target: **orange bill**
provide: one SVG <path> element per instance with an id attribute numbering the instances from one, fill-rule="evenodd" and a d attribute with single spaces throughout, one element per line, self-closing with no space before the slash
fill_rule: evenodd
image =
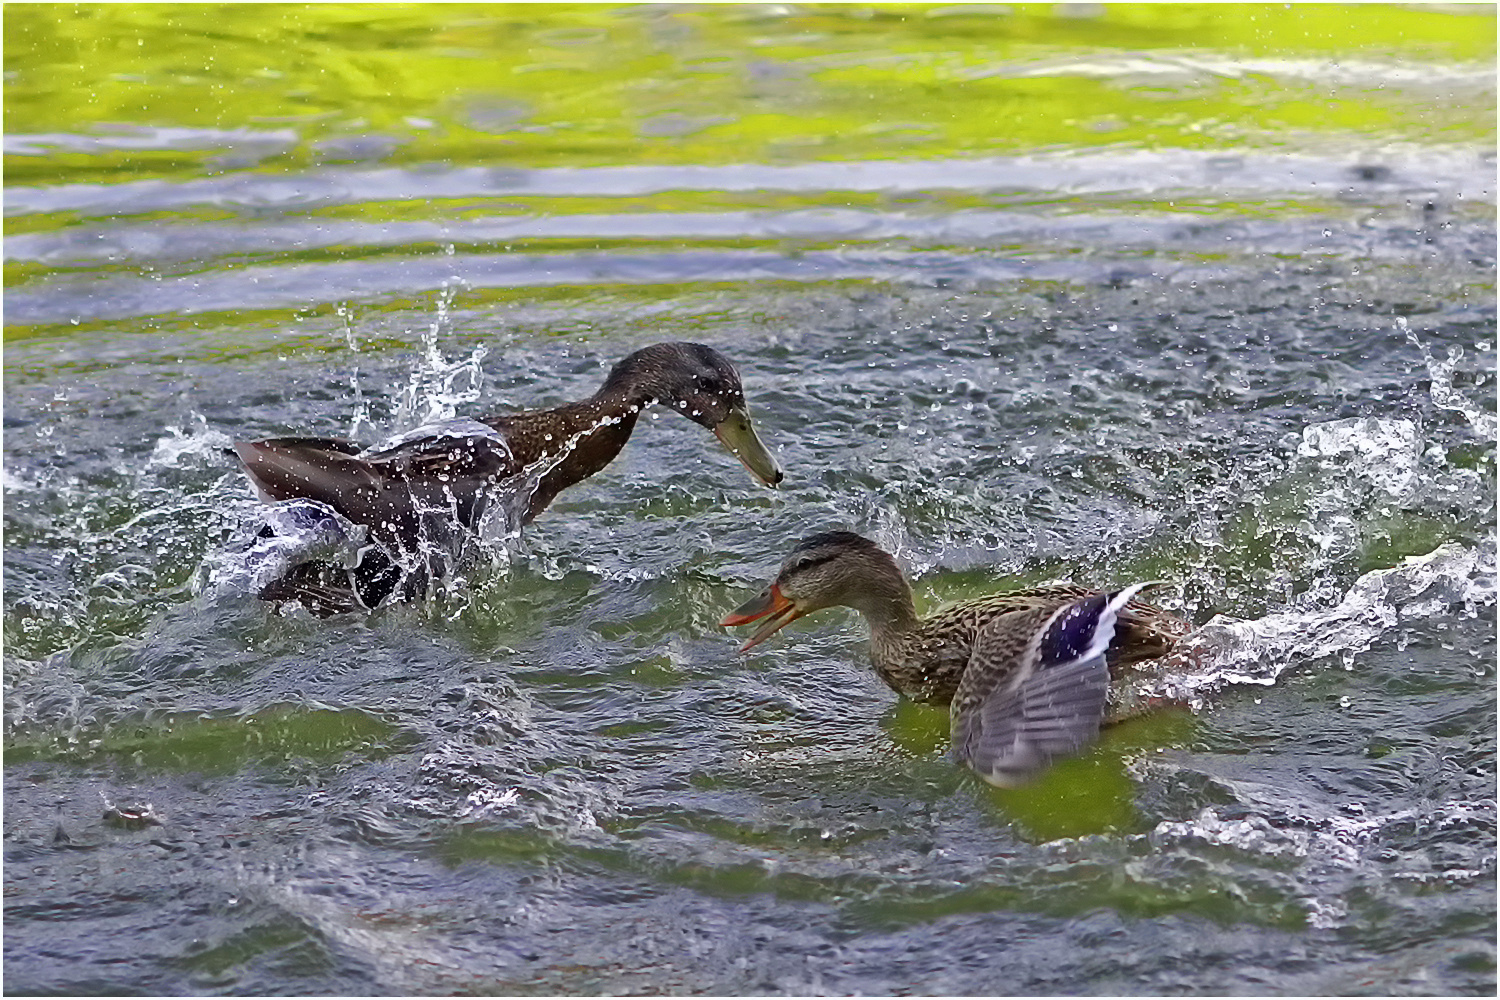
<path id="1" fill-rule="evenodd" d="M 785 625 L 801 615 L 795 604 L 784 596 L 776 584 L 772 584 L 768 589 L 745 603 L 721 620 L 722 626 L 733 626 L 750 623 L 769 616 L 768 620 L 761 626 L 741 648 L 742 653 L 758 644 Z"/>

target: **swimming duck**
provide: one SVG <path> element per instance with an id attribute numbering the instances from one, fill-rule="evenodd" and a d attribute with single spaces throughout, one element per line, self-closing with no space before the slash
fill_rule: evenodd
<path id="1" fill-rule="evenodd" d="M 452 421 L 424 427 L 372 451 L 335 438 L 290 437 L 237 443 L 233 446 L 259 498 L 268 502 L 301 499 L 317 501 L 366 531 L 374 546 L 363 554 L 351 585 L 363 604 L 371 608 L 389 596 L 401 578 L 421 584 L 422 573 L 413 574 L 410 555 L 423 547 L 454 548 L 466 533 L 475 532 L 511 482 L 523 488 L 519 521 L 528 524 L 562 491 L 601 470 L 621 451 L 645 408 L 660 403 L 709 429 L 765 485 L 774 487 L 783 480 L 782 468 L 760 440 L 751 421 L 738 371 L 721 353 L 698 343 L 658 343 L 634 352 L 616 364 L 594 396 L 551 409 Z M 260 595 L 271 600 L 307 597 L 334 610 L 342 610 L 342 574 L 315 563 L 300 567 Z"/>
<path id="2" fill-rule="evenodd" d="M 826 607 L 846 605 L 864 614 L 870 629 L 870 659 L 877 673 L 894 691 L 918 701 L 950 705 L 952 756 L 995 786 L 1012 787 L 1029 781 L 1057 759 L 1078 753 L 1096 739 L 1102 723 L 1117 719 L 1109 704 L 1111 678 L 1120 679 L 1132 665 L 1166 655 L 1192 628 L 1186 621 L 1136 599 L 1151 583 L 1140 583 L 1112 593 L 1066 584 L 1003 593 L 945 608 L 923 619 L 917 616 L 911 588 L 891 555 L 859 534 L 834 530 L 804 538 L 791 552 L 771 585 L 723 619 L 722 626 L 735 626 L 767 619 L 741 648 L 750 649 L 793 620 Z"/>

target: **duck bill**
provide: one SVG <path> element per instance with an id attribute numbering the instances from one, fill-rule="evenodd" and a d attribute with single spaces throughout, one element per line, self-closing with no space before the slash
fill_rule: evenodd
<path id="1" fill-rule="evenodd" d="M 724 618 L 720 624 L 724 626 L 736 626 L 767 618 L 765 622 L 740 648 L 741 652 L 747 651 L 802 614 L 795 604 L 784 596 L 777 585 L 772 584 L 768 589 L 745 603 Z"/>
<path id="2" fill-rule="evenodd" d="M 714 433 L 729 452 L 737 457 L 748 470 L 765 485 L 774 487 L 783 480 L 784 474 L 779 464 L 760 440 L 744 405 L 738 405 L 730 409 L 726 417 L 713 428 Z"/>

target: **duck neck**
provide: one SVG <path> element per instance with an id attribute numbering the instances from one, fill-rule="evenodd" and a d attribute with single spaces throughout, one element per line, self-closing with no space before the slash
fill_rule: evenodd
<path id="1" fill-rule="evenodd" d="M 534 490 L 525 518 L 528 522 L 546 508 L 559 492 L 600 471 L 616 457 L 629 439 L 643 406 L 606 387 L 589 399 L 567 404 L 553 409 L 491 418 L 488 422 L 503 432 L 519 466 L 529 469 L 539 465 L 545 468 Z"/>
<path id="2" fill-rule="evenodd" d="M 869 625 L 873 648 L 897 645 L 920 627 L 910 586 L 894 562 L 887 557 L 889 562 L 888 571 L 877 574 L 866 580 L 860 592 L 850 603 L 865 616 Z"/>

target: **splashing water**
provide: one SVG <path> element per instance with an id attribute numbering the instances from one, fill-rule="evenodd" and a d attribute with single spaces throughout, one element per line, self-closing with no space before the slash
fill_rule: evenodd
<path id="1" fill-rule="evenodd" d="M 254 596 L 304 563 L 317 561 L 351 571 L 358 565 L 369 531 L 364 525 L 355 525 L 328 505 L 312 499 L 296 499 L 267 504 L 246 502 L 224 548 L 208 556 L 198 579 L 198 591 L 212 600 L 230 596 Z"/>
<path id="2" fill-rule="evenodd" d="M 1318 460 L 1326 466 L 1345 465 L 1371 486 L 1398 501 L 1409 499 L 1418 479 L 1417 467 L 1420 459 L 1419 436 L 1416 425 L 1407 419 L 1372 418 L 1350 419 L 1312 425 L 1305 428 L 1297 453 L 1300 458 Z"/>
<path id="3" fill-rule="evenodd" d="M 1151 664 L 1130 691 L 1121 693 L 1119 705 L 1142 708 L 1158 701 L 1182 703 L 1197 711 L 1205 707 L 1213 694 L 1232 684 L 1271 686 L 1286 669 L 1296 663 L 1337 656 L 1345 669 L 1353 669 L 1355 656 L 1368 649 L 1384 632 L 1405 622 L 1442 615 L 1459 606 L 1468 618 L 1496 602 L 1496 548 L 1493 538 L 1472 549 L 1449 543 L 1426 555 L 1407 558 L 1397 567 L 1369 572 L 1360 577 L 1337 605 L 1322 611 L 1285 611 L 1246 621 L 1220 615 L 1190 635 L 1173 655 Z"/>
<path id="4" fill-rule="evenodd" d="M 227 433 L 207 428 L 206 418 L 199 414 L 194 416 L 200 426 L 197 430 L 187 431 L 177 425 L 169 425 L 164 436 L 158 439 L 148 460 L 148 468 L 177 468 L 189 459 L 203 460 L 216 456 L 233 443 Z"/>
<path id="5" fill-rule="evenodd" d="M 421 335 L 422 349 L 417 367 L 397 395 L 394 422 L 399 427 L 425 424 L 453 419 L 457 414 L 458 407 L 478 400 L 482 392 L 483 374 L 481 364 L 488 352 L 484 344 L 476 345 L 466 356 L 450 362 L 438 348 L 441 337 L 451 332 L 452 321 L 451 312 L 455 299 L 468 285 L 460 279 L 454 278 L 442 283 L 434 318 Z"/>
<path id="6" fill-rule="evenodd" d="M 1398 317 L 1398 325 L 1406 334 L 1407 340 L 1416 346 L 1421 352 L 1431 379 L 1430 394 L 1433 402 L 1438 408 L 1458 412 L 1469 422 L 1476 438 L 1493 443 L 1497 434 L 1497 417 L 1486 411 L 1454 387 L 1454 373 L 1465 356 L 1462 347 L 1449 346 L 1447 361 L 1439 361 L 1428 346 L 1409 327 L 1409 321 L 1404 317 Z"/>

